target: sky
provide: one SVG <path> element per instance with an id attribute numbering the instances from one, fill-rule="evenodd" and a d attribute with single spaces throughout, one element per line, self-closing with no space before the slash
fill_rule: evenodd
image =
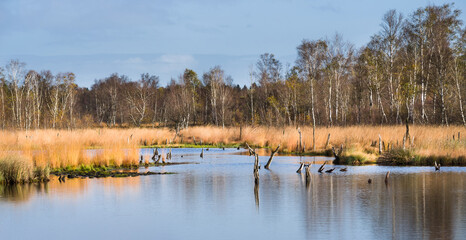
<path id="1" fill-rule="evenodd" d="M 187 68 L 193 69 L 200 76 L 214 66 L 219 65 L 233 78 L 235 84 L 245 85 L 249 83 L 249 71 L 262 53 L 273 53 L 282 63 L 285 69 L 288 64 L 293 64 L 296 58 L 296 46 L 304 39 L 319 39 L 332 36 L 338 33 L 357 48 L 367 43 L 372 35 L 380 31 L 380 25 L 383 14 L 393 8 L 407 16 L 418 8 L 432 4 L 455 3 L 455 7 L 465 12 L 466 8 L 466 1 L 420 0 L 373 0 L 353 1 L 335 0 L 327 1 L 305 0 L 106 0 L 0 0 L 0 66 L 4 66 L 13 58 L 26 63 L 28 69 L 75 73 L 78 85 L 88 87 L 92 85 L 96 79 L 102 79 L 113 73 L 125 74 L 133 80 L 137 80 L 142 72 L 159 76 L 161 85 L 165 85 L 173 78 L 177 78 Z M 464 22 L 466 13 L 462 13 L 461 18 Z"/>

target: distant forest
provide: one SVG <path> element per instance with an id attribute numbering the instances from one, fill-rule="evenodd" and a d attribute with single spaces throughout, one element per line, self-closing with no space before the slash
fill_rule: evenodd
<path id="1" fill-rule="evenodd" d="M 24 63 L 18 60 L 12 60 L 5 66 L 0 68 L 0 126 L 4 129 L 72 128 L 104 126 L 112 127 L 149 126 L 167 126 L 179 129 L 194 125 L 234 126 L 243 125 L 260 125 L 273 126 L 296 125 L 320 126 L 373 125 L 417 124 L 466 125 L 464 110 L 466 94 L 466 31 L 460 17 L 461 13 L 452 3 L 440 6 L 430 5 L 405 16 L 394 10 L 390 10 L 383 16 L 380 31 L 372 36 L 368 44 L 358 49 L 337 34 L 330 38 L 303 40 L 297 47 L 297 58 L 294 65 L 284 66 L 272 53 L 265 53 L 259 56 L 256 64 L 249 69 L 250 87 L 236 85 L 221 66 L 214 66 L 207 72 L 199 74 L 188 68 L 166 86 L 160 86 L 158 76 L 143 73 L 137 81 L 116 73 L 98 80 L 89 88 L 79 87 L 76 83 L 76 75 L 70 72 L 53 74 L 48 70 L 41 71 L 27 70 Z"/>

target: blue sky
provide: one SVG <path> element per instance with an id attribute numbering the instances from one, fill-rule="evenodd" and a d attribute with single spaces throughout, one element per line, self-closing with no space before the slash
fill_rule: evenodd
<path id="1" fill-rule="evenodd" d="M 345 1 L 341 0 L 325 1 L 303 0 L 227 0 L 221 1 L 207 0 L 44 0 L 0 0 L 0 66 L 4 66 L 10 59 L 19 59 L 26 62 L 28 68 L 38 70 L 49 69 L 55 72 L 73 71 L 76 75 L 78 84 L 84 86 L 90 86 L 96 79 L 103 78 L 114 72 L 127 75 L 135 81 L 141 73 L 146 72 L 160 76 L 162 86 L 180 75 L 185 68 L 192 68 L 200 75 L 215 65 L 221 65 L 236 83 L 243 85 L 249 83 L 248 76 L 249 66 L 255 63 L 259 55 L 266 52 L 274 53 L 285 66 L 287 62 L 293 65 L 296 55 L 296 47 L 302 39 L 316 39 L 333 36 L 337 31 L 347 40 L 359 47 L 366 43 L 372 35 L 380 30 L 380 24 L 383 14 L 390 9 L 396 9 L 406 16 L 418 8 L 430 4 L 438 4 L 455 2 L 455 7 L 464 11 L 466 7 L 466 1 L 423 1 L 419 0 L 371 1 Z M 460 16 L 465 21 L 465 12 Z"/>

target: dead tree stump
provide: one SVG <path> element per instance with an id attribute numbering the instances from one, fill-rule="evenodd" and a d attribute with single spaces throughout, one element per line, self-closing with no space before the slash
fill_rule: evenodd
<path id="1" fill-rule="evenodd" d="M 301 171 L 304 165 L 304 163 L 301 163 L 300 166 L 296 172 L 299 173 L 301 173 Z"/>
<path id="2" fill-rule="evenodd" d="M 271 155 L 266 165 L 265 164 L 265 169 L 269 169 L 271 163 L 275 154 L 279 149 L 280 148 L 280 144 L 279 144 L 276 149 L 272 151 Z"/>
<path id="3" fill-rule="evenodd" d="M 334 155 L 335 159 L 333 162 L 333 163 L 338 164 L 342 163 L 341 162 L 341 155 L 343 151 L 343 145 L 341 145 L 339 151 L 338 149 L 338 153 L 336 152 L 334 147 L 332 147 L 332 151 Z"/>
<path id="4" fill-rule="evenodd" d="M 319 174 L 320 172 L 321 174 L 324 169 L 325 164 L 326 166 L 327 161 L 325 161 L 318 170 Z"/>

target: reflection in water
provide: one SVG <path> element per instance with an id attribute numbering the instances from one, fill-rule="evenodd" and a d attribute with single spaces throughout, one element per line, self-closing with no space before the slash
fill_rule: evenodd
<path id="1" fill-rule="evenodd" d="M 222 150 L 210 149 L 201 161 L 197 150 L 173 149 L 174 161 L 193 161 L 201 164 L 175 165 L 148 169 L 152 171 L 171 171 L 179 174 L 129 178 L 73 179 L 60 183 L 55 179 L 46 184 L 34 184 L 10 186 L 0 186 L 0 213 L 8 218 L 0 218 L 0 233 L 8 239 L 16 238 L 31 239 L 39 233 L 49 234 L 44 230 L 54 225 L 54 232 L 65 235 L 70 239 L 81 239 L 79 234 L 73 235 L 71 226 L 80 226 L 87 229 L 89 238 L 144 238 L 156 235 L 162 239 L 241 239 L 256 238 L 279 239 L 293 238 L 302 239 L 379 239 L 460 238 L 466 234 L 466 213 L 463 206 L 466 195 L 466 168 L 442 168 L 442 172 L 434 172 L 432 168 L 414 167 L 392 167 L 370 166 L 348 167 L 348 172 L 340 172 L 338 168 L 332 173 L 317 173 L 320 164 L 310 166 L 308 178 L 305 169 L 300 173 L 295 173 L 301 162 L 312 162 L 314 157 L 302 157 L 276 156 L 270 170 L 260 169 L 260 183 L 255 185 L 252 170 L 254 159 L 250 156 L 226 154 Z M 391 172 L 388 184 L 384 181 L 387 170 Z M 25 231 L 16 231 L 18 223 L 22 225 Z M 21 224 L 34 218 L 35 224 Z M 260 157 L 261 163 L 267 162 L 267 157 Z M 111 227 L 106 228 L 103 223 L 108 223 Z M 185 158 L 177 158 L 182 153 Z"/>
<path id="2" fill-rule="evenodd" d="M 254 192 L 255 202 L 257 210 L 259 210 L 259 203 L 260 205 L 259 199 L 260 201 L 259 196 L 259 183 L 255 183 L 254 186 Z"/>
<path id="3" fill-rule="evenodd" d="M 0 184 L 0 199 L 17 203 L 25 202 L 30 199 L 30 198 L 34 191 L 37 191 L 38 193 L 42 192 L 47 189 L 47 183 L 43 183 L 45 184 L 26 184 L 8 185 L 4 185 Z"/>

